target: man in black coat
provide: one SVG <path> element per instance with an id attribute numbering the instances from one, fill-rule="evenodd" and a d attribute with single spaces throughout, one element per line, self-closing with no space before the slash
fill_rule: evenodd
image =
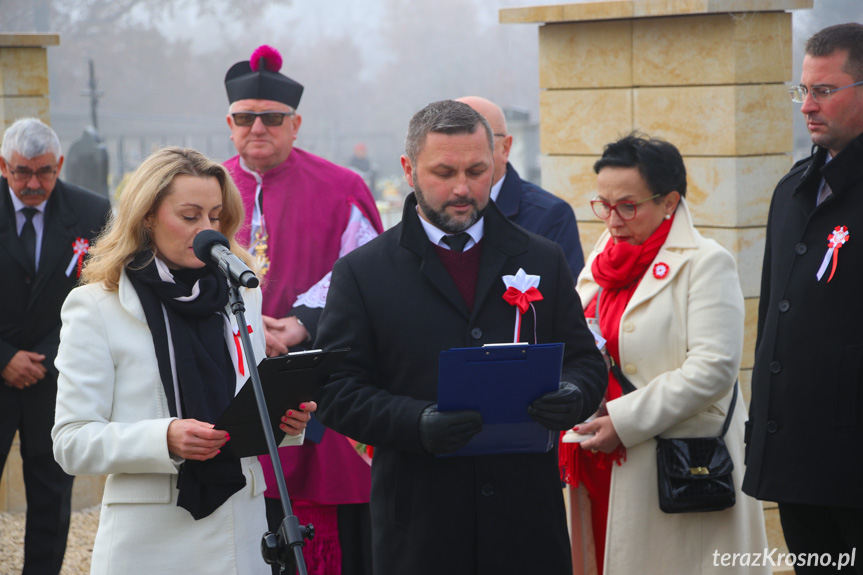
<path id="1" fill-rule="evenodd" d="M 0 271 L 0 293 L 2 297 L 0 316 L 0 364 L 2 371 L 0 390 L 0 471 L 6 461 L 15 433 L 19 432 L 27 505 L 24 564 L 23 575 L 55 575 L 60 572 L 65 550 L 71 510 L 72 477 L 65 474 L 54 460 L 50 432 L 54 422 L 57 372 L 53 364 L 59 343 L 60 309 L 68 293 L 77 285 L 80 267 L 89 244 L 105 224 L 110 208 L 108 199 L 59 180 L 57 176 L 63 164 L 59 140 L 51 128 L 36 119 L 26 118 L 17 121 L 4 132 L 0 161 Z"/>
<path id="2" fill-rule="evenodd" d="M 768 219 L 749 421 L 747 425 L 747 468 L 742 490 L 756 498 L 777 501 L 788 549 L 793 553 L 830 554 L 836 566 L 845 552 L 845 566 L 854 549 L 863 552 L 863 325 L 863 85 L 863 25 L 854 23 L 829 27 L 815 34 L 807 43 L 800 85 L 791 88 L 792 99 L 801 104 L 814 147 L 812 157 L 798 163 L 776 186 Z M 797 573 L 821 573 L 810 566 L 796 566 Z M 863 563 L 858 556 L 857 573 L 863 573 Z"/>
<path id="3" fill-rule="evenodd" d="M 452 348 L 514 341 L 515 308 L 502 298 L 507 288 L 502 277 L 522 271 L 538 277 L 541 296 L 522 317 L 522 341 L 565 344 L 560 390 L 542 396 L 524 409 L 537 421 L 552 431 L 566 430 L 595 412 L 607 384 L 606 367 L 587 328 L 568 266 L 559 246 L 512 224 L 489 199 L 493 170 L 493 135 L 485 119 L 464 103 L 445 101 L 432 103 L 412 118 L 402 163 L 408 183 L 416 190 L 407 198 L 402 223 L 336 262 L 316 344 L 323 349 L 350 348 L 348 356 L 323 390 L 318 413 L 325 424 L 350 437 L 375 446 L 372 474 L 373 561 L 375 575 L 571 573 L 570 549 L 555 449 L 544 453 L 490 455 L 437 458 L 463 446 L 483 427 L 480 413 L 473 411 L 440 412 L 436 409 L 439 353 Z"/>
<path id="4" fill-rule="evenodd" d="M 567 202 L 534 184 L 522 179 L 508 160 L 514 136 L 508 133 L 506 118 L 500 107 L 485 98 L 470 96 L 456 100 L 467 104 L 486 118 L 492 129 L 495 140 L 493 182 L 491 196 L 503 214 L 520 226 L 559 244 L 563 250 L 574 279 L 578 276 L 584 265 L 584 255 L 580 242 L 576 218 L 573 209 Z"/>

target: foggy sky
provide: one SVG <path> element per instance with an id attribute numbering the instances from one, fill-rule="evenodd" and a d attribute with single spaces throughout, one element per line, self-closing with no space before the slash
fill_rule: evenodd
<path id="1" fill-rule="evenodd" d="M 235 62 L 246 59 L 259 44 L 268 43 L 281 51 L 285 63 L 282 71 L 306 86 L 299 112 L 304 116 L 298 145 L 343 164 L 357 140 L 367 142 L 373 160 L 387 172 L 397 172 L 404 132 L 411 114 L 432 100 L 482 94 L 503 106 L 526 110 L 534 122 L 538 121 L 538 25 L 497 23 L 499 8 L 554 3 L 547 0 L 247 0 L 241 4 L 228 0 L 121 0 L 0 0 L 0 32 L 32 30 L 44 25 L 61 36 L 60 46 L 49 48 L 52 114 L 72 123 L 77 114 L 89 124 L 89 102 L 80 92 L 87 87 L 87 58 L 93 57 L 101 91 L 99 110 L 107 130 L 125 129 L 141 142 L 141 153 L 146 153 L 142 126 L 164 127 L 159 142 L 172 144 L 177 132 L 194 131 L 193 142 L 216 140 L 216 155 L 231 152 L 224 116 L 228 105 L 223 86 L 224 73 Z M 794 82 L 798 81 L 803 42 L 813 32 L 829 24 L 863 19 L 863 4 L 858 0 L 815 0 L 814 10 L 794 11 Z M 799 140 L 802 123 L 795 119 Z"/>

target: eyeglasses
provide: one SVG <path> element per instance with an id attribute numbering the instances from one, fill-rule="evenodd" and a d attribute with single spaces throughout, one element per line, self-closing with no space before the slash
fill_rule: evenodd
<path id="1" fill-rule="evenodd" d="M 266 112 L 236 112 L 231 114 L 237 126 L 245 127 L 249 127 L 253 125 L 257 117 L 260 117 L 264 125 L 269 127 L 282 126 L 285 116 L 293 116 L 295 112 L 264 111 Z"/>
<path id="2" fill-rule="evenodd" d="M 493 133 L 494 138 L 495 137 L 499 137 L 504 138 L 508 135 L 504 133 Z"/>
<path id="3" fill-rule="evenodd" d="M 637 206 L 642 203 L 652 200 L 660 196 L 660 194 L 654 194 L 653 196 L 639 201 L 622 201 L 612 205 L 602 200 L 598 199 L 591 200 L 591 206 L 596 216 L 603 220 L 607 220 L 610 216 L 612 211 L 615 211 L 622 220 L 627 221 L 633 220 L 637 214 Z"/>
<path id="4" fill-rule="evenodd" d="M 45 183 L 52 181 L 57 173 L 57 168 L 41 168 L 34 172 L 30 169 L 24 168 L 25 169 L 9 170 L 12 175 L 14 181 L 21 183 L 22 182 L 28 182 L 35 175 L 40 182 Z"/>
<path id="5" fill-rule="evenodd" d="M 815 87 L 808 89 L 804 86 L 791 86 L 788 91 L 791 95 L 792 101 L 796 103 L 804 103 L 807 94 L 811 94 L 813 99 L 816 103 L 823 103 L 829 101 L 832 93 L 852 87 L 863 85 L 863 80 L 852 84 L 837 88 L 823 88 Z"/>

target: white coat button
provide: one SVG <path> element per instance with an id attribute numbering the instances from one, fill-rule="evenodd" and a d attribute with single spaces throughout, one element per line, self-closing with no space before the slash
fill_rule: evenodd
<path id="1" fill-rule="evenodd" d="M 630 332 L 634 331 L 635 327 L 632 323 L 628 322 L 626 322 L 623 327 L 624 331 L 626 332 Z"/>
<path id="2" fill-rule="evenodd" d="M 637 373 L 637 368 L 635 365 L 631 364 L 626 364 L 624 369 L 626 373 L 631 375 Z"/>

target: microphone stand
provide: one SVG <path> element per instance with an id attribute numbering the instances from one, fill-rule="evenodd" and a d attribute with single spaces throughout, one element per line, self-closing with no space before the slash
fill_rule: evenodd
<path id="1" fill-rule="evenodd" d="M 314 534 L 314 527 L 310 524 L 300 527 L 298 518 L 293 515 L 285 480 L 273 432 L 269 424 L 269 415 L 248 330 L 243 328 L 247 325 L 245 318 L 245 306 L 237 284 L 232 278 L 228 268 L 229 290 L 229 301 L 232 312 L 237 318 L 238 329 L 243 345 L 258 409 L 274 470 L 283 511 L 284 517 L 277 533 L 266 532 L 261 541 L 261 551 L 265 562 L 272 565 L 278 563 L 280 567 L 280 572 L 284 573 L 291 560 L 290 553 L 292 551 L 299 575 L 308 575 L 302 551 L 305 539 L 311 539 Z"/>

